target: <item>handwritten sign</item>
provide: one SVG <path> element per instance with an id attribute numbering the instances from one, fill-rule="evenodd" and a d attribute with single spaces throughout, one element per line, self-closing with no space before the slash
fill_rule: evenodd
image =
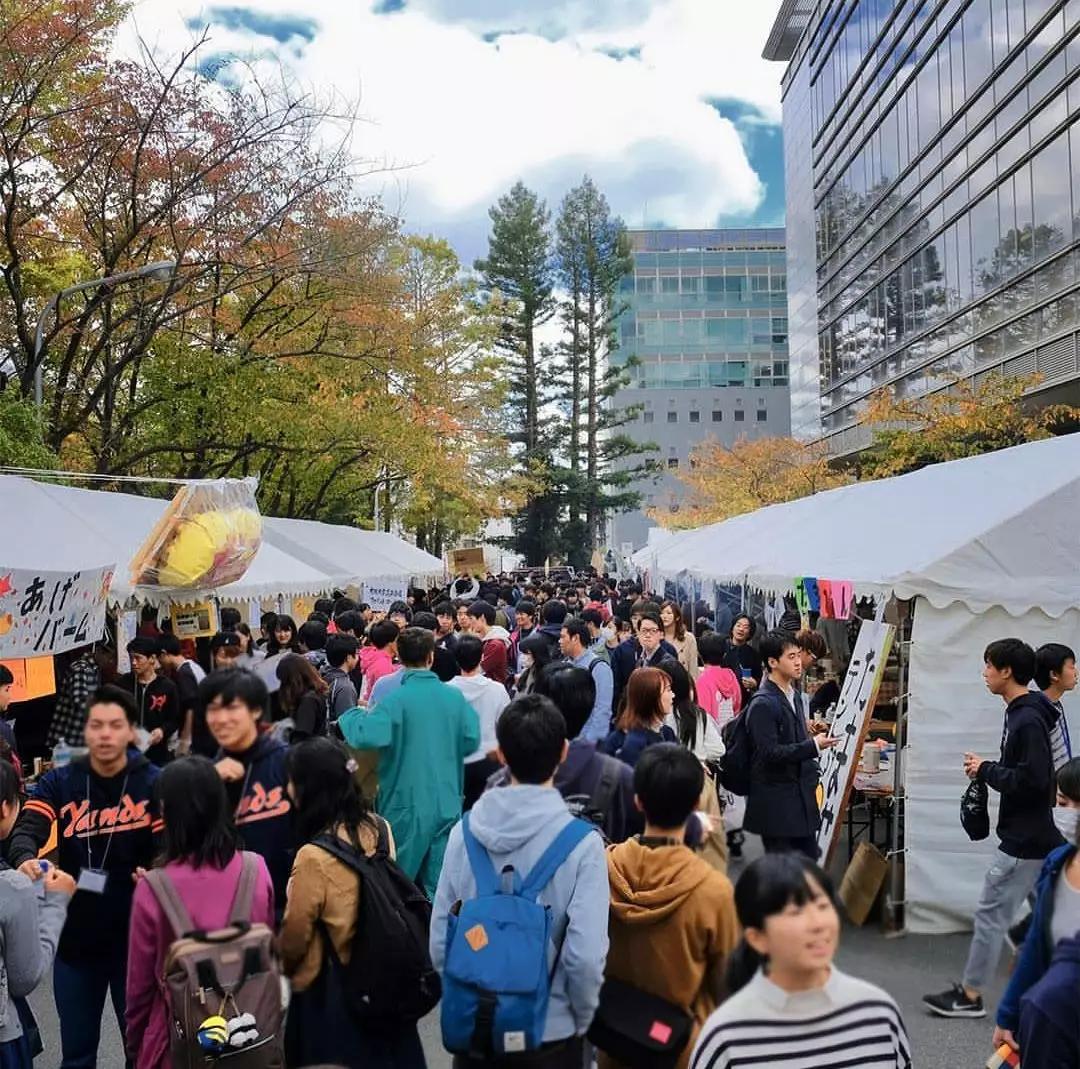
<path id="1" fill-rule="evenodd" d="M 56 693 L 54 662 L 53 657 L 36 657 L 31 659 L 9 660 L 0 662 L 11 671 L 14 678 L 11 693 L 12 702 L 17 703 Z"/>
<path id="2" fill-rule="evenodd" d="M 365 582 L 363 589 L 363 599 L 373 610 L 386 612 L 395 601 L 406 601 L 408 582 L 407 578 L 384 578 Z"/>
<path id="3" fill-rule="evenodd" d="M 115 568 L 110 566 L 73 573 L 14 570 L 0 576 L 0 657 L 20 659 L 55 654 L 87 645 L 101 639 L 105 626 L 106 601 Z"/>
<path id="4" fill-rule="evenodd" d="M 818 844 L 823 862 L 827 864 L 835 846 L 863 743 L 868 730 L 878 692 L 894 637 L 894 628 L 888 624 L 863 621 L 842 688 L 830 734 L 843 740 L 835 747 L 822 752 L 819 760 L 820 768 L 821 821 L 818 833 Z"/>

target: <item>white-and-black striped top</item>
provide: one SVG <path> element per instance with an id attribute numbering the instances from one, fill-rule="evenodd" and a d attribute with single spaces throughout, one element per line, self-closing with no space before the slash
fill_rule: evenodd
<path id="1" fill-rule="evenodd" d="M 909 1043 L 901 1015 L 893 999 L 880 988 L 833 969 L 827 984 L 821 989 L 790 994 L 779 988 L 760 971 L 747 986 L 726 1001 L 707 1019 L 690 1062 L 690 1069 L 729 1069 L 777 1067 L 784 1069 L 910 1069 L 912 1064 Z"/>

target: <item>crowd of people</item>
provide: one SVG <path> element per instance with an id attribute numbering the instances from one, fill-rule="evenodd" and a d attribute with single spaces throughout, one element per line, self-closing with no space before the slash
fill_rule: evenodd
<path id="1" fill-rule="evenodd" d="M 895 1067 L 913 1064 L 904 1023 L 890 995 L 834 966 L 841 925 L 834 886 L 818 863 L 817 754 L 837 744 L 801 686 L 805 669 L 828 653 L 821 633 L 796 627 L 764 633 L 743 613 L 718 632 L 706 607 L 647 597 L 635 583 L 488 580 L 410 596 L 380 612 L 344 596 L 319 602 L 308 620 L 266 613 L 255 636 L 227 609 L 220 633 L 198 649 L 158 630 L 152 618 L 127 648 L 132 672 L 106 682 L 98 653 L 79 654 L 61 685 L 50 741 L 85 743 L 85 756 L 55 762 L 23 797 L 16 764 L 0 760 L 0 834 L 10 895 L 0 906 L 10 1003 L 0 1022 L 0 1069 L 29 1066 L 40 1044 L 26 998 L 52 961 L 64 1069 L 96 1065 L 106 996 L 110 998 L 134 1069 L 165 1069 L 188 1051 L 244 1053 L 244 1066 L 423 1067 L 417 1021 L 442 999 L 442 1040 L 456 1067 L 673 1066 L 712 1069 L 752 1065 Z M 1072 651 L 1006 640 L 986 650 L 986 685 L 1007 703 L 1000 761 L 965 755 L 966 774 L 1002 795 L 999 854 L 988 874 L 963 982 L 926 1002 L 935 1013 L 973 1015 L 1014 916 L 1032 891 L 1032 916 L 993 1040 L 1019 1047 L 1028 1068 L 1054 1065 L 1054 1044 L 1080 1041 L 1067 993 L 1080 982 L 1080 759 L 1073 762 L 1060 698 L 1077 683 Z M 766 852 L 729 881 L 728 861 L 742 852 L 744 830 L 760 836 Z M 728 776 L 738 752 L 746 757 L 747 787 L 735 794 Z M 279 972 L 291 991 L 286 1012 L 266 992 Z"/>

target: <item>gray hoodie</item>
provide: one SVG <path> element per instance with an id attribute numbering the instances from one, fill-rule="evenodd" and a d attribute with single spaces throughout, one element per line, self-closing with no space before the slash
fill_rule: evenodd
<path id="1" fill-rule="evenodd" d="M 599 834 L 589 835 L 578 845 L 538 897 L 539 903 L 551 908 L 553 944 L 549 949 L 549 967 L 555 965 L 543 1042 L 551 1042 L 586 1033 L 598 1004 L 608 946 L 608 916 L 609 886 L 603 842 Z M 510 863 L 524 879 L 562 828 L 572 819 L 561 795 L 552 787 L 526 785 L 486 791 L 470 811 L 470 827 L 477 840 L 488 850 L 497 873 Z M 476 897 L 476 886 L 467 857 L 459 822 L 451 832 L 434 902 L 430 933 L 430 951 L 435 968 L 441 973 L 445 962 L 447 915 L 456 902 Z"/>
<path id="2" fill-rule="evenodd" d="M 0 1004 L 3 1012 L 0 1018 L 0 1043 L 5 1043 L 20 1037 L 23 1033 L 17 1010 L 12 1000 L 30 995 L 42 980 L 53 961 L 70 899 L 66 893 L 55 891 L 38 895 L 38 887 L 23 874 L 6 868 L 0 872 L 0 938 L 4 977 L 0 989 Z"/>

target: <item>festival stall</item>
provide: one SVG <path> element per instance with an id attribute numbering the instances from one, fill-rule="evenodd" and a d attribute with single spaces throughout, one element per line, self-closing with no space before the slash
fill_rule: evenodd
<path id="1" fill-rule="evenodd" d="M 824 582 L 845 597 L 911 600 L 914 616 L 908 650 L 907 750 L 900 787 L 906 797 L 905 878 L 904 903 L 907 929 L 919 932 L 947 932 L 967 928 L 995 841 L 969 842 L 959 823 L 959 800 L 966 784 L 960 765 L 965 750 L 995 758 L 1001 741 L 1002 705 L 982 685 L 983 649 L 993 639 L 1014 635 L 1035 646 L 1053 640 L 1080 647 L 1080 435 L 1070 435 L 926 468 L 900 477 L 847 486 L 677 535 L 634 555 L 652 585 L 668 578 L 756 587 L 778 596 Z"/>

